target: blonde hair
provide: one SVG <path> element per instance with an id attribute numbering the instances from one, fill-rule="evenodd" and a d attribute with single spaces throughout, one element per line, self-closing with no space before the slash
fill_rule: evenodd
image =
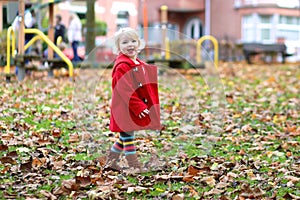
<path id="1" fill-rule="evenodd" d="M 138 40 L 139 45 L 138 50 L 139 53 L 145 46 L 145 42 L 139 38 L 139 36 L 136 30 L 132 28 L 128 27 L 124 27 L 126 28 L 121 28 L 114 34 L 113 38 L 114 42 L 113 53 L 118 55 L 120 51 L 119 52 L 120 47 L 119 44 L 121 36 L 126 36 L 126 37 Z"/>

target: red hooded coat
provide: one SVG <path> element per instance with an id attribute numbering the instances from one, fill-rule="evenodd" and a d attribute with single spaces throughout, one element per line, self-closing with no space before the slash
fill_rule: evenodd
<path id="1" fill-rule="evenodd" d="M 135 64 L 131 59 L 121 53 L 115 61 L 112 73 L 112 98 L 111 107 L 110 126 L 110 130 L 114 132 L 125 132 L 150 129 L 154 130 L 158 130 L 161 128 L 160 119 L 160 111 L 157 80 L 157 67 L 146 63 L 138 59 L 136 60 L 141 64 Z M 139 114 L 147 108 L 150 112 L 148 116 L 139 119 Z"/>

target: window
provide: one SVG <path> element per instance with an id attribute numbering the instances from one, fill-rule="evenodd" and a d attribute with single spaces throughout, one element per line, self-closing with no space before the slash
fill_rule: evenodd
<path id="1" fill-rule="evenodd" d="M 242 17 L 242 40 L 246 42 L 253 42 L 255 39 L 254 21 L 254 19 L 253 15 L 246 15 Z"/>
<path id="2" fill-rule="evenodd" d="M 247 15 L 243 16 L 243 20 L 242 18 L 243 24 L 252 24 L 253 22 L 253 16 L 251 15 Z"/>
<path id="3" fill-rule="evenodd" d="M 278 36 L 281 36 L 287 39 L 288 40 L 299 40 L 299 31 L 295 30 L 278 30 Z"/>
<path id="4" fill-rule="evenodd" d="M 244 0 L 245 5 L 257 5 L 258 1 L 256 0 Z"/>
<path id="5" fill-rule="evenodd" d="M 279 18 L 279 22 L 278 26 L 277 37 L 284 37 L 286 41 L 295 41 L 299 42 L 300 38 L 300 27 L 299 29 L 300 22 L 300 18 L 296 16 L 285 16 L 281 15 Z"/>
<path id="6" fill-rule="evenodd" d="M 267 15 L 261 15 L 260 18 L 260 23 L 265 24 L 270 24 L 271 22 L 271 16 Z"/>
<path id="7" fill-rule="evenodd" d="M 286 17 L 286 23 L 289 24 L 294 24 L 293 22 L 293 20 L 294 22 L 293 17 Z"/>
<path id="8" fill-rule="evenodd" d="M 269 15 L 259 15 L 259 22 L 258 26 L 260 35 L 259 36 L 259 40 L 263 42 L 270 42 L 272 41 L 271 32 L 272 26 L 272 22 L 273 16 Z"/>
<path id="9" fill-rule="evenodd" d="M 190 20 L 189 20 L 186 25 L 185 28 L 185 34 L 189 37 L 194 39 L 198 39 L 203 35 L 202 24 L 200 19 L 198 18 L 194 18 Z"/>
<path id="10" fill-rule="evenodd" d="M 270 40 L 271 39 L 270 36 L 271 36 L 270 33 L 270 29 L 261 29 L 261 39 L 264 40 Z"/>
<path id="11" fill-rule="evenodd" d="M 289 16 L 280 16 L 279 21 L 280 24 L 284 24 L 295 25 L 299 25 L 299 17 Z"/>
<path id="12" fill-rule="evenodd" d="M 128 27 L 129 25 L 129 15 L 128 11 L 119 11 L 117 15 L 117 21 L 116 19 L 117 28 Z"/>

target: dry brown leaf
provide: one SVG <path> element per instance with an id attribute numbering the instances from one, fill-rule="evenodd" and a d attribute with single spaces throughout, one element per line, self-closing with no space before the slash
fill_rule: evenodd
<path id="1" fill-rule="evenodd" d="M 196 176 L 197 176 L 200 171 L 200 170 L 193 166 L 189 166 L 187 170 L 189 175 Z"/>
<path id="2" fill-rule="evenodd" d="M 234 102 L 233 95 L 226 95 L 226 99 L 229 104 L 233 104 Z"/>
<path id="3" fill-rule="evenodd" d="M 195 181 L 194 176 L 192 175 L 185 175 L 182 180 L 186 182 L 191 182 Z"/>
<path id="4" fill-rule="evenodd" d="M 299 200 L 300 198 L 300 196 L 295 195 L 291 193 L 287 193 L 287 194 L 283 196 L 283 198 L 288 199 Z"/>
<path id="5" fill-rule="evenodd" d="M 14 158 L 18 157 L 18 155 L 16 151 L 12 151 L 8 153 L 7 156 L 10 157 Z"/>
<path id="6" fill-rule="evenodd" d="M 208 185 L 212 187 L 214 187 L 216 185 L 216 181 L 213 176 L 206 176 L 208 177 L 203 177 L 201 180 L 201 181 L 206 183 Z"/>
<path id="7" fill-rule="evenodd" d="M 66 180 L 62 181 L 62 187 L 67 191 L 71 193 L 71 191 L 78 191 L 80 187 L 79 188 L 79 184 L 76 183 L 76 180 L 72 179 L 70 180 Z"/>
<path id="8" fill-rule="evenodd" d="M 221 182 L 220 182 L 216 184 L 216 188 L 219 189 L 225 188 L 229 186 L 229 183 Z"/>
<path id="9" fill-rule="evenodd" d="M 75 134 L 71 134 L 69 137 L 69 138 L 68 142 L 71 143 L 79 142 L 80 140 L 79 141 L 79 136 L 76 132 Z"/>
<path id="10" fill-rule="evenodd" d="M 36 142 L 41 146 L 45 146 L 53 143 L 51 141 L 50 139 L 40 139 Z"/>
<path id="11" fill-rule="evenodd" d="M 17 163 L 13 158 L 6 156 L 3 157 L 2 158 L 1 156 L 0 161 L 2 164 L 9 163 L 15 165 L 13 164 L 17 164 Z"/>
<path id="12" fill-rule="evenodd" d="M 285 175 L 287 176 L 284 176 L 284 178 L 294 183 L 296 183 L 300 181 L 300 178 L 298 177 L 293 176 L 289 175 Z"/>
<path id="13" fill-rule="evenodd" d="M 199 197 L 199 195 L 197 191 L 194 187 L 190 186 L 188 186 L 188 187 L 190 194 L 191 197 Z"/>
<path id="14" fill-rule="evenodd" d="M 0 174 L 4 174 L 8 172 L 9 169 L 10 171 L 10 167 L 6 166 L 1 170 Z"/>
<path id="15" fill-rule="evenodd" d="M 49 192 L 50 191 L 41 190 L 39 193 L 44 196 L 48 198 L 46 199 L 55 200 L 58 198 Z"/>
<path id="16" fill-rule="evenodd" d="M 0 151 L 7 151 L 8 150 L 8 146 L 6 145 L 0 144 Z"/>
<path id="17" fill-rule="evenodd" d="M 52 162 L 53 166 L 53 169 L 56 170 L 62 169 L 63 167 L 67 162 L 64 160 L 56 160 L 58 161 L 54 161 Z"/>
<path id="18" fill-rule="evenodd" d="M 217 195 L 219 195 L 223 193 L 224 191 L 225 190 L 220 190 L 216 188 L 213 188 L 213 189 L 207 192 L 204 192 L 204 196 Z"/>
<path id="19" fill-rule="evenodd" d="M 60 137 L 60 136 L 62 133 L 62 131 L 58 128 L 54 128 L 51 132 L 54 138 L 55 137 Z"/>
<path id="20" fill-rule="evenodd" d="M 10 134 L 2 134 L 1 137 L 2 141 L 8 141 L 14 138 L 14 134 L 12 133 L 8 133 Z"/>
<path id="21" fill-rule="evenodd" d="M 91 184 L 91 180 L 90 176 L 83 177 L 79 176 L 77 176 L 75 177 L 76 183 L 77 184 L 81 187 L 85 187 Z"/>
<path id="22" fill-rule="evenodd" d="M 184 194 L 177 194 L 173 196 L 172 195 L 172 200 L 184 200 Z"/>
<path id="23" fill-rule="evenodd" d="M 247 133 L 252 131 L 252 127 L 249 125 L 245 125 L 243 126 L 242 126 L 241 130 L 242 132 L 246 132 Z"/>
<path id="24" fill-rule="evenodd" d="M 41 167 L 42 166 L 46 163 L 47 159 L 45 158 L 33 158 L 32 163 L 32 167 L 37 168 Z"/>

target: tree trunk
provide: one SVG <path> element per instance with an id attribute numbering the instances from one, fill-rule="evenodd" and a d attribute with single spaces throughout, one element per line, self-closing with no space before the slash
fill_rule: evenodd
<path id="1" fill-rule="evenodd" d="M 86 49 L 85 54 L 88 55 L 95 47 L 95 9 L 94 4 L 95 6 L 95 0 L 87 0 L 87 4 L 86 21 L 86 31 L 85 35 L 86 45 Z"/>

